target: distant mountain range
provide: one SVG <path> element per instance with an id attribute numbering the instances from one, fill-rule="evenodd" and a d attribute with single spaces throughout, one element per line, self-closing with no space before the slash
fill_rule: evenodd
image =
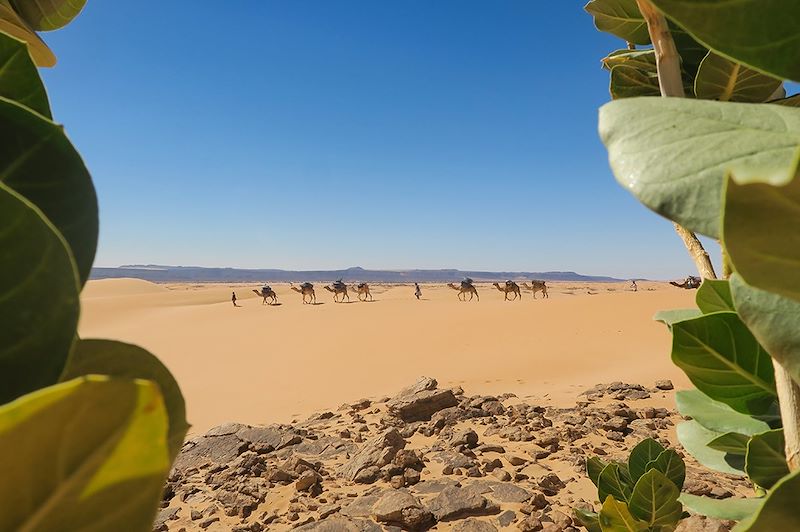
<path id="1" fill-rule="evenodd" d="M 274 269 L 250 269 L 194 267 L 151 265 L 125 265 L 115 268 L 92 268 L 91 279 L 124 278 L 136 278 L 155 282 L 325 282 L 341 279 L 348 282 L 364 281 L 377 282 L 456 282 L 468 277 L 478 281 L 492 281 L 533 279 L 555 281 L 612 282 L 623 281 L 612 277 L 583 275 L 574 272 L 564 271 L 536 272 L 514 272 L 466 271 L 454 269 L 428 270 L 421 269 L 407 270 L 371 270 L 355 267 L 339 270 L 297 271 Z"/>

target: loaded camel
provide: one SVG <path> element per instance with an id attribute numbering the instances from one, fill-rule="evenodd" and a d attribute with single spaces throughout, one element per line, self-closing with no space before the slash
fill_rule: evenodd
<path id="1" fill-rule="evenodd" d="M 514 281 L 508 280 L 502 285 L 496 282 L 492 284 L 500 291 L 504 293 L 504 301 L 509 300 L 516 300 L 518 297 L 521 301 L 521 293 L 520 288 Z M 514 295 L 513 299 L 509 299 L 509 293 Z"/>
<path id="2" fill-rule="evenodd" d="M 530 285 L 523 283 L 522 287 L 529 290 L 533 291 L 533 299 L 536 299 L 536 292 L 541 291 L 544 298 L 549 298 L 548 292 L 545 281 L 532 280 Z"/>
<path id="3" fill-rule="evenodd" d="M 371 294 L 369 286 L 366 282 L 362 282 L 357 285 L 354 289 L 357 293 L 359 301 L 373 301 L 373 297 Z M 361 298 L 363 294 L 363 299 Z"/>
<path id="4" fill-rule="evenodd" d="M 700 287 L 702 280 L 700 277 L 693 276 L 689 276 L 681 283 L 670 281 L 669 284 L 680 288 L 689 289 L 696 289 Z"/>
<path id="5" fill-rule="evenodd" d="M 462 301 L 467 301 L 466 294 L 469 293 L 470 297 L 469 301 L 472 301 L 474 295 L 479 302 L 479 296 L 477 291 L 473 283 L 472 279 L 468 278 L 460 282 L 460 286 L 456 286 L 456 285 L 452 283 L 448 283 L 447 286 L 453 289 L 458 291 L 458 299 Z"/>
<path id="6" fill-rule="evenodd" d="M 302 298 L 303 304 L 310 303 L 316 304 L 316 299 L 313 284 L 306 282 L 301 284 L 299 288 L 292 285 L 290 285 L 291 290 L 293 290 L 301 294 Z M 308 297 L 308 302 L 306 301 L 306 297 Z"/>
<path id="7" fill-rule="evenodd" d="M 344 284 L 341 279 L 329 285 L 326 285 L 324 288 L 328 291 L 333 293 L 334 302 L 338 303 L 343 302 L 346 297 L 349 303 L 350 300 L 347 287 L 345 283 Z M 337 299 L 337 295 L 343 294 L 342 295 L 341 299 Z"/>
<path id="8" fill-rule="evenodd" d="M 270 286 L 266 285 L 259 290 L 252 289 L 257 295 L 263 298 L 262 305 L 266 304 L 273 305 L 277 304 L 277 296 L 274 290 Z M 267 303 L 268 298 L 272 302 Z"/>

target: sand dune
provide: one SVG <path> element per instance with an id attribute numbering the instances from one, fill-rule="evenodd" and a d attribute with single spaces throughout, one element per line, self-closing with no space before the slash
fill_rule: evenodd
<path id="1" fill-rule="evenodd" d="M 456 292 L 444 286 L 423 286 L 424 300 L 416 301 L 409 285 L 373 285 L 374 302 L 332 303 L 332 294 L 317 287 L 317 305 L 301 305 L 300 296 L 285 285 L 272 285 L 279 296 L 280 306 L 262 306 L 251 285 L 155 285 L 135 279 L 90 281 L 84 291 L 80 333 L 83 337 L 111 338 L 137 343 L 158 355 L 176 376 L 187 399 L 189 419 L 196 433 L 230 420 L 254 424 L 289 421 L 360 396 L 377 397 L 389 394 L 422 375 L 435 376 L 443 386 L 461 385 L 474 393 L 512 392 L 521 397 L 546 394 L 554 404 L 573 403 L 577 390 L 598 383 L 618 380 L 649 384 L 660 378 L 672 378 L 679 387 L 687 381 L 669 360 L 670 337 L 664 327 L 650 320 L 656 310 L 691 306 L 694 294 L 662 283 L 640 283 L 640 292 L 632 293 L 622 284 L 551 283 L 551 298 L 533 300 L 527 291 L 520 302 L 503 302 L 503 295 L 490 285 L 478 285 L 481 302 L 465 303 L 457 301 Z M 230 291 L 235 290 L 242 307 L 232 308 Z"/>

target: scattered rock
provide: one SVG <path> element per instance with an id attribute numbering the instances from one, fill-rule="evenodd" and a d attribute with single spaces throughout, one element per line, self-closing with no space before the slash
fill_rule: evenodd
<path id="1" fill-rule="evenodd" d="M 397 452 L 405 447 L 406 442 L 400 435 L 396 429 L 392 428 L 368 442 L 342 467 L 340 472 L 346 479 L 355 481 L 361 471 L 371 467 L 379 468 L 390 463 L 394 459 Z"/>
<path id="2" fill-rule="evenodd" d="M 470 518 L 453 525 L 452 532 L 497 532 L 497 528 L 489 522 Z"/>
<path id="3" fill-rule="evenodd" d="M 385 523 L 397 525 L 406 530 L 420 530 L 426 527 L 432 520 L 432 513 L 425 509 L 421 504 L 417 498 L 402 490 L 392 490 L 385 493 L 373 506 L 373 514 L 377 521 Z"/>
<path id="4" fill-rule="evenodd" d="M 491 503 L 484 497 L 473 490 L 452 486 L 448 486 L 442 490 L 440 494 L 428 503 L 428 507 L 438 521 L 444 521 L 456 519 L 467 516 L 492 514 L 498 512 L 499 508 Z"/>
<path id="5" fill-rule="evenodd" d="M 656 381 L 655 386 L 657 389 L 662 390 L 673 390 L 674 387 L 672 381 L 667 379 L 663 379 L 665 380 L 660 380 Z"/>
<path id="6" fill-rule="evenodd" d="M 452 390 L 437 390 L 438 383 L 435 379 L 424 377 L 412 386 L 404 389 L 387 403 L 389 413 L 406 422 L 421 421 L 428 421 L 434 413 L 449 407 L 457 406 L 458 402 Z"/>

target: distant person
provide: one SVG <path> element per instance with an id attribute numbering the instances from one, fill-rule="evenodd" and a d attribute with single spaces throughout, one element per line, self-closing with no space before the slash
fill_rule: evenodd
<path id="1" fill-rule="evenodd" d="M 419 300 L 421 298 L 422 292 L 420 287 L 418 283 L 415 283 L 415 290 L 414 294 L 417 300 L 418 299 Z"/>
<path id="2" fill-rule="evenodd" d="M 237 298 L 235 292 L 232 292 L 231 299 L 232 303 L 234 307 L 238 307 L 239 306 L 237 303 Z"/>
<path id="3" fill-rule="evenodd" d="M 635 280 L 631 280 L 631 284 L 630 286 L 632 290 L 632 291 L 636 292 L 638 291 L 638 287 L 637 284 Z"/>

